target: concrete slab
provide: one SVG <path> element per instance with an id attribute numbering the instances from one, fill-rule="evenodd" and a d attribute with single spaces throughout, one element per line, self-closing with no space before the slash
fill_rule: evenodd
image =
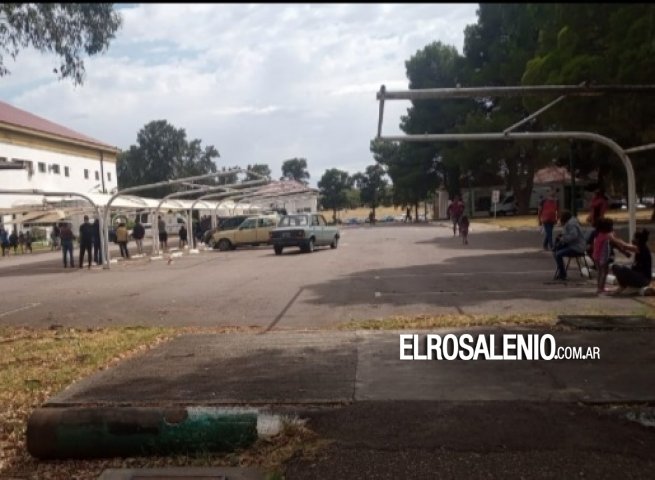
<path id="1" fill-rule="evenodd" d="M 437 333 L 444 335 L 448 333 L 495 334 L 496 351 L 501 351 L 501 334 L 506 333 L 552 333 L 559 347 L 578 346 L 599 348 L 600 360 L 502 361 L 489 360 L 467 361 L 399 361 L 399 334 L 412 332 L 360 333 L 357 377 L 356 400 L 505 401 L 509 400 L 570 402 L 581 401 L 593 403 L 616 402 L 644 402 L 655 401 L 655 384 L 652 380 L 652 371 L 639 365 L 652 365 L 655 360 L 655 334 L 636 331 L 606 332 L 584 331 L 571 332 L 530 329 L 470 329 L 466 330 L 442 330 Z"/>
<path id="2" fill-rule="evenodd" d="M 264 480 L 265 476 L 260 472 L 255 469 L 249 468 L 223 467 L 172 467 L 168 468 L 146 469 L 106 469 L 97 480 L 209 480 Z"/>
<path id="3" fill-rule="evenodd" d="M 176 403 L 203 404 L 303 404 L 336 404 L 351 401 L 353 397 L 356 365 L 356 333 L 300 333 L 256 335 L 252 334 L 216 335 L 188 335 L 179 337 L 141 357 L 130 360 L 75 384 L 50 400 L 48 406 L 87 404 L 127 404 L 131 405 Z"/>
<path id="4" fill-rule="evenodd" d="M 501 351 L 502 333 L 552 334 L 558 347 L 576 346 L 597 348 L 601 358 L 584 360 L 518 361 L 486 360 L 468 361 L 456 360 L 408 361 L 399 359 L 399 334 L 420 332 L 336 332 L 278 333 L 262 335 L 186 335 L 156 349 L 141 357 L 130 360 L 73 385 L 49 401 L 47 406 L 71 406 L 83 404 L 140 405 L 157 404 L 241 404 L 266 405 L 341 404 L 356 400 L 521 401 L 646 402 L 655 401 L 655 384 L 652 380 L 652 370 L 639 366 L 655 364 L 655 331 L 563 331 L 540 329 L 469 329 L 427 331 L 421 333 L 494 335 L 496 351 Z"/>
<path id="5" fill-rule="evenodd" d="M 559 315 L 557 324 L 579 329 L 598 330 L 610 330 L 619 329 L 623 330 L 646 329 L 651 329 L 655 328 L 655 320 L 643 316 L 599 315 Z"/>

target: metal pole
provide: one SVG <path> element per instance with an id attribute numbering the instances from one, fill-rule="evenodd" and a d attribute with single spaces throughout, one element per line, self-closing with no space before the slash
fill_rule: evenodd
<path id="1" fill-rule="evenodd" d="M 383 118 L 384 108 L 384 104 L 386 88 L 385 85 L 382 85 L 379 92 L 377 97 L 380 101 L 379 110 L 379 120 L 378 125 L 377 136 L 380 137 L 382 129 Z"/>
<path id="2" fill-rule="evenodd" d="M 105 269 L 110 269 L 110 261 L 108 247 L 108 218 L 111 205 L 116 198 L 127 193 L 132 193 L 159 187 L 179 184 L 185 182 L 223 176 L 231 174 L 246 171 L 240 168 L 221 172 L 215 172 L 198 176 L 188 177 L 179 179 L 169 180 L 139 186 L 131 187 L 115 192 L 109 200 L 104 213 L 104 224 L 105 228 L 103 233 L 105 241 L 106 252 L 105 253 Z"/>
<path id="3" fill-rule="evenodd" d="M 591 86 L 577 85 L 544 85 L 540 86 L 524 86 L 452 88 L 416 89 L 401 91 L 382 91 L 377 93 L 377 100 L 411 100 L 445 98 L 475 98 L 533 95 L 556 95 L 579 96 L 598 96 L 608 93 L 655 93 L 655 85 L 595 85 Z"/>
<path id="4" fill-rule="evenodd" d="M 79 197 L 89 202 L 95 211 L 96 215 L 99 220 L 99 226 L 101 234 L 100 237 L 100 248 L 102 252 L 105 248 L 106 250 L 105 240 L 102 234 L 103 223 L 103 219 L 99 208 L 91 198 L 83 194 L 75 192 L 56 192 L 44 191 L 35 189 L 29 190 L 28 189 L 20 190 L 0 189 L 0 194 L 27 195 L 38 195 L 54 197 Z"/>
<path id="5" fill-rule="evenodd" d="M 569 132 L 523 132 L 506 134 L 502 133 L 441 134 L 425 134 L 401 136 L 390 136 L 380 137 L 380 140 L 400 142 L 404 141 L 415 142 L 473 141 L 494 141 L 557 140 L 575 139 L 595 142 L 604 145 L 612 150 L 621 160 L 626 170 L 628 187 L 629 234 L 632 239 L 636 230 L 636 190 L 634 170 L 630 158 L 622 148 L 614 140 L 599 134 L 588 132 L 567 131 Z"/>
<path id="6" fill-rule="evenodd" d="M 569 152 L 569 166 L 571 177 L 571 213 L 572 215 L 577 217 L 576 187 L 575 174 L 575 161 L 573 151 L 573 145 L 571 141 Z"/>

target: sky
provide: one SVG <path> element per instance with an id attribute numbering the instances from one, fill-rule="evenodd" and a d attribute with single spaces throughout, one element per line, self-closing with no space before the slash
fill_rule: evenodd
<path id="1" fill-rule="evenodd" d="M 70 79 L 58 80 L 53 71 L 58 58 L 29 49 L 21 51 L 15 61 L 5 59 L 11 75 L 0 78 L 1 100 L 124 150 L 135 144 L 138 131 L 151 121 L 164 119 L 187 132 L 187 139 L 202 139 L 202 145 L 214 145 L 219 152 L 218 167 L 264 163 L 271 167 L 274 178 L 280 178 L 282 161 L 295 157 L 307 159 L 311 185 L 315 185 L 327 168 L 338 168 L 353 174 L 374 163 L 369 146 L 377 131 L 379 105 L 375 95 L 383 84 L 390 90 L 408 89 L 404 61 L 435 40 L 455 47 L 462 53 L 465 26 L 475 23 L 477 4 L 384 4 L 124 4 L 119 7 L 124 22 L 106 53 L 85 59 L 86 77 L 83 86 L 75 86 Z M 386 101 L 383 134 L 399 134 L 398 123 L 410 104 L 405 101 Z"/>

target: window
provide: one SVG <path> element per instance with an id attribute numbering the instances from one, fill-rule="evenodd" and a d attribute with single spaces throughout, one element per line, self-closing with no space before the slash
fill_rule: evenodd
<path id="1" fill-rule="evenodd" d="M 42 162 L 38 162 L 38 171 L 41 173 L 45 173 L 46 171 L 46 164 Z"/>
<path id="2" fill-rule="evenodd" d="M 52 164 L 51 167 L 51 171 L 55 174 L 60 174 L 60 166 L 57 164 Z"/>
<path id="3" fill-rule="evenodd" d="M 29 160 L 26 160 L 17 158 L 13 158 L 11 162 L 19 164 L 26 170 L 27 170 L 29 176 L 33 175 L 34 173 L 33 166 L 33 162 Z M 0 157 L 0 160 L 2 160 L 2 157 Z"/>
<path id="4" fill-rule="evenodd" d="M 107 179 L 110 183 L 111 181 L 111 172 L 107 172 Z"/>
<path id="5" fill-rule="evenodd" d="M 66 166 L 64 168 L 64 175 L 67 177 L 71 176 L 69 175 L 70 171 L 69 173 L 69 168 L 70 167 Z"/>
<path id="6" fill-rule="evenodd" d="M 96 181 L 100 180 L 99 172 L 97 171 L 95 171 L 95 179 Z"/>
<path id="7" fill-rule="evenodd" d="M 246 229 L 252 229 L 256 228 L 257 223 L 256 219 L 251 219 L 244 221 L 242 224 L 242 225 L 238 228 L 243 230 Z"/>
<path id="8" fill-rule="evenodd" d="M 88 169 L 84 169 L 84 178 L 88 180 L 89 178 L 89 171 Z"/>
<path id="9" fill-rule="evenodd" d="M 325 220 L 323 216 L 322 215 L 318 215 L 317 217 L 319 226 L 325 226 L 327 225 Z"/>
<path id="10" fill-rule="evenodd" d="M 271 218 L 262 218 L 264 219 L 259 219 L 259 227 L 274 227 L 275 225 L 275 221 Z"/>

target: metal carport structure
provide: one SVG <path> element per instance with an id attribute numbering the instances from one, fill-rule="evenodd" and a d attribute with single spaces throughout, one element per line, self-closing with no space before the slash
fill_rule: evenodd
<path id="1" fill-rule="evenodd" d="M 525 132 L 513 133 L 512 131 L 536 117 L 568 96 L 597 96 L 609 93 L 655 93 L 655 85 L 584 85 L 522 86 L 496 87 L 448 88 L 422 89 L 386 92 L 386 87 L 382 85 L 376 97 L 379 101 L 379 112 L 378 127 L 376 139 L 385 141 L 434 142 L 457 141 L 508 141 L 531 140 L 586 140 L 606 146 L 616 153 L 626 169 L 628 190 L 629 234 L 632 239 L 636 230 L 636 196 L 635 173 L 628 153 L 639 152 L 655 148 L 655 144 L 651 144 L 624 149 L 613 140 L 598 133 L 579 131 L 543 132 Z M 447 98 L 478 98 L 502 96 L 537 95 L 547 95 L 550 94 L 560 94 L 558 98 L 515 124 L 508 127 L 502 132 L 495 133 L 445 134 L 410 134 L 402 136 L 382 136 L 382 129 L 384 110 L 384 101 L 389 100 L 413 100 Z"/>

